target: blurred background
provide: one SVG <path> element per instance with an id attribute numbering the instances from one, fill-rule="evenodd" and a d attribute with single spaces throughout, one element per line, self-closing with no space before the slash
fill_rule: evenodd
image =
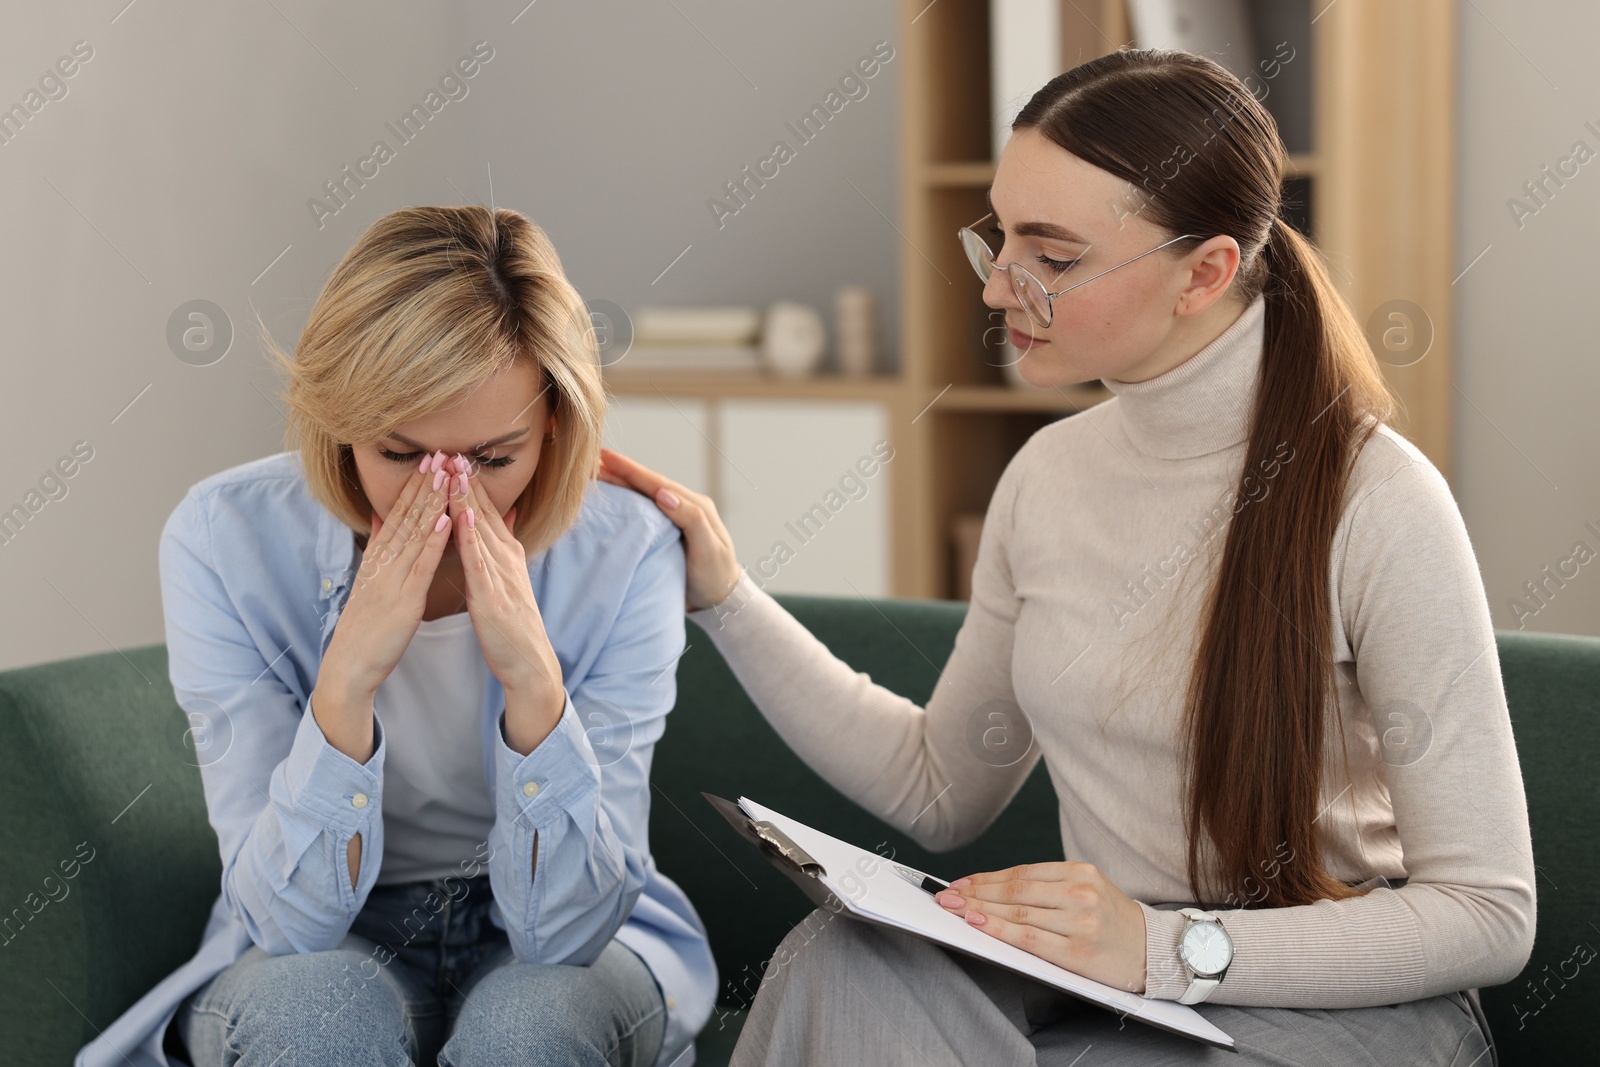
<path id="1" fill-rule="evenodd" d="M 1600 34 L 1600 8 L 1570 0 L 1192 0 L 951 0 L 728 4 L 717 0 L 342 4 L 289 0 L 230 6 L 113 1 L 7 8 L 0 50 L 0 180 L 7 226 L 0 290 L 7 325 L 0 432 L 0 582 L 6 619 L 0 669 L 164 640 L 155 547 L 166 516 L 197 479 L 284 448 L 278 385 L 254 338 L 255 318 L 291 349 L 325 276 L 370 222 L 402 205 L 480 203 L 519 209 L 548 231 L 595 318 L 613 396 L 607 443 L 716 498 L 751 573 L 771 591 L 962 598 L 981 513 L 1002 467 L 1033 430 L 1106 398 L 1101 386 L 1033 390 L 1008 372 L 954 232 L 978 217 L 1009 116 L 1054 73 L 1124 44 L 1172 44 L 1211 54 L 1260 86 L 1291 152 L 1294 220 L 1318 242 L 1407 407 L 1398 425 L 1447 475 L 1465 516 L 1498 627 L 1600 634 L 1600 442 L 1591 305 L 1600 199 L 1600 75 L 1588 54 Z"/>

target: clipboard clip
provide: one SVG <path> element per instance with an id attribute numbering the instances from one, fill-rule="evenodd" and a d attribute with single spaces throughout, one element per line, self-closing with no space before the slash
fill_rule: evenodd
<path id="1" fill-rule="evenodd" d="M 775 853 L 795 868 L 813 877 L 817 877 L 826 874 L 824 867 L 774 824 L 767 820 L 747 819 L 749 827 L 757 837 L 763 850 Z"/>
<path id="2" fill-rule="evenodd" d="M 769 820 L 755 818 L 740 805 L 711 793 L 702 791 L 702 795 L 727 821 L 736 833 L 756 846 L 765 857 L 793 880 L 816 902 L 823 904 L 822 894 L 832 895 L 819 882 L 827 874 L 825 868 L 776 825 Z"/>

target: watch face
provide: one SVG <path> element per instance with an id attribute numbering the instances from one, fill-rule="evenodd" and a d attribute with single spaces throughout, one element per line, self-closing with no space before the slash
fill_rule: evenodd
<path id="1" fill-rule="evenodd" d="M 1211 921 L 1200 921 L 1189 926 L 1181 943 L 1180 952 L 1186 964 L 1196 973 L 1204 976 L 1218 974 L 1231 962 L 1232 946 L 1228 936 L 1219 924 Z"/>

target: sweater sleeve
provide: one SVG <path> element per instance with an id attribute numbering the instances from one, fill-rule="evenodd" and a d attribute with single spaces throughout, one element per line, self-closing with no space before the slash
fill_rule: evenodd
<path id="1" fill-rule="evenodd" d="M 1442 475 L 1424 459 L 1412 457 L 1359 500 L 1352 515 L 1342 561 L 1335 560 L 1339 613 L 1355 662 L 1357 687 L 1373 718 L 1407 875 L 1397 889 L 1381 885 L 1360 896 L 1287 908 L 1227 910 L 1218 913 L 1234 944 L 1234 962 L 1208 1000 L 1228 1004 L 1327 1009 L 1391 1004 L 1512 981 L 1532 955 L 1536 913 L 1535 875 L 1524 790 L 1502 683 L 1487 599 L 1463 521 Z M 1187 920 L 1175 912 L 1142 905 L 1147 923 L 1147 998 L 1178 999 L 1189 982 L 1176 947 Z"/>
<path id="2" fill-rule="evenodd" d="M 1019 477 L 1018 457 L 1014 457 L 997 484 L 980 536 L 970 607 L 926 709 L 882 686 L 838 658 L 745 573 L 722 604 L 689 613 L 688 618 L 705 630 L 759 710 L 784 741 L 824 779 L 865 809 L 935 852 L 955 848 L 978 837 L 1009 803 L 1041 756 L 1014 697 L 1011 673 L 1014 626 L 1020 603 L 1013 585 L 1007 547 Z"/>

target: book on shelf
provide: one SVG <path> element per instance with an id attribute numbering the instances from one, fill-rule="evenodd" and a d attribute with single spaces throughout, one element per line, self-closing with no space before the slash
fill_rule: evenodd
<path id="1" fill-rule="evenodd" d="M 761 373 L 764 369 L 757 346 L 726 344 L 642 344 L 636 342 L 621 359 L 606 368 L 623 372 L 688 371 L 728 373 Z"/>

